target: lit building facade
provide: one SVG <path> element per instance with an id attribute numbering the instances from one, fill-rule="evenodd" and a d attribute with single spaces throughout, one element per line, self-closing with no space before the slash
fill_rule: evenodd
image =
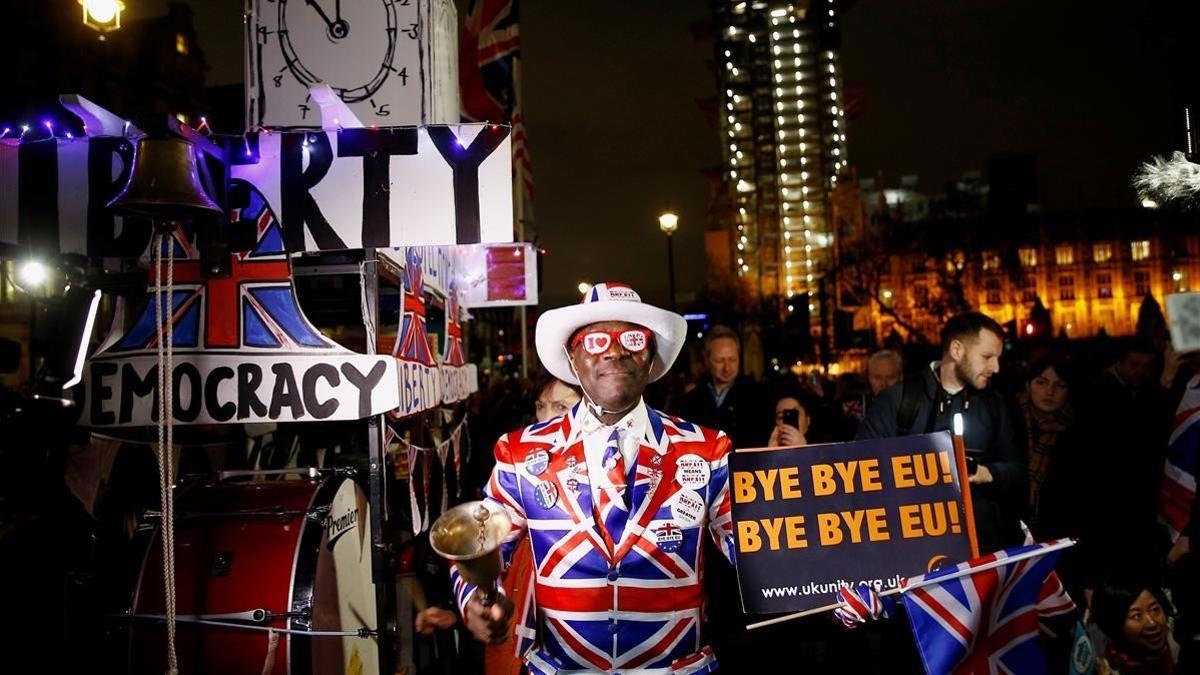
<path id="1" fill-rule="evenodd" d="M 811 293 L 814 313 L 818 282 L 832 263 L 834 239 L 829 202 L 840 175 L 847 171 L 845 115 L 843 109 L 837 0 L 756 1 L 720 0 L 716 4 L 716 54 L 720 100 L 720 129 L 723 152 L 722 190 L 732 198 L 716 228 L 727 236 L 710 237 L 710 248 L 728 245 L 728 252 L 710 250 L 710 259 L 726 263 L 723 271 L 741 278 L 757 298 Z"/>
<path id="2" fill-rule="evenodd" d="M 894 332 L 907 339 L 910 327 L 919 330 L 928 339 L 936 339 L 942 322 L 931 309 L 939 305 L 939 294 L 946 292 L 946 279 L 953 278 L 966 304 L 1003 323 L 1013 322 L 1022 334 L 1038 301 L 1048 310 L 1054 334 L 1077 338 L 1134 334 L 1141 305 L 1149 294 L 1164 308 L 1166 294 L 1200 289 L 1200 222 L 1195 217 L 1140 209 L 1044 215 L 1006 228 L 1008 240 L 1000 246 L 964 239 L 961 246 L 936 257 L 916 250 L 898 251 L 890 257 L 879 284 L 878 300 L 857 307 L 855 328 L 872 330 L 879 344 Z M 948 265 L 956 266 L 952 274 L 945 273 Z"/>

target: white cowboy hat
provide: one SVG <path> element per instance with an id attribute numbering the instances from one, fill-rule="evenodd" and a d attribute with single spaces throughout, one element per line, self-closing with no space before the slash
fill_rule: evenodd
<path id="1" fill-rule="evenodd" d="M 679 314 L 644 303 L 636 292 L 626 284 L 608 282 L 597 284 L 588 289 L 580 303 L 547 311 L 539 317 L 536 328 L 535 339 L 537 353 L 544 367 L 559 380 L 575 385 L 579 382 L 567 358 L 567 342 L 577 330 L 590 324 L 607 321 L 624 321 L 648 328 L 654 335 L 656 348 L 650 371 L 650 381 L 655 381 L 665 375 L 681 351 L 687 332 L 687 322 Z"/>

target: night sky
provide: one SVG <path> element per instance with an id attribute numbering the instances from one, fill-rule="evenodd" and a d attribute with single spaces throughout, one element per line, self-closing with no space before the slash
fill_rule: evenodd
<path id="1" fill-rule="evenodd" d="M 1133 205 L 1136 197 L 1126 184 L 1138 161 L 1173 150 L 1180 139 L 1182 93 L 1194 95 L 1194 78 L 1170 71 L 1182 41 L 1172 35 L 1196 25 L 1194 16 L 1167 15 L 1169 3 L 1094 3 L 1023 0 L 962 3 L 945 0 L 859 0 L 844 14 L 842 56 L 846 81 L 867 88 L 865 112 L 848 127 L 850 160 L 863 177 L 879 176 L 890 187 L 906 174 L 919 175 L 919 189 L 933 194 L 967 170 L 985 170 L 991 155 L 1035 153 L 1041 200 L 1048 209 Z M 526 0 L 521 3 L 525 110 L 535 177 L 535 220 L 541 246 L 547 249 L 542 307 L 575 301 L 578 281 L 621 280 L 633 284 L 648 301 L 667 303 L 666 248 L 655 217 L 664 208 L 680 213 L 675 254 L 680 295 L 699 292 L 705 275 L 703 241 L 708 189 L 701 170 L 720 163 L 719 132 L 705 117 L 695 101 L 716 95 L 711 44 L 695 38 L 691 24 L 710 19 L 708 1 Z M 210 85 L 241 81 L 240 0 L 194 0 L 200 42 L 212 67 Z M 166 3 L 138 1 L 139 13 L 161 12 Z"/>

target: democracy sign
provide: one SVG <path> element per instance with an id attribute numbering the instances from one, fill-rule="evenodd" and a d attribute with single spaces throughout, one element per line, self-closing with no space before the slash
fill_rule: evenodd
<path id="1" fill-rule="evenodd" d="M 397 365 L 389 358 L 349 353 L 252 355 L 243 354 L 177 354 L 172 371 L 172 414 L 176 424 L 203 424 L 241 422 L 276 422 L 356 420 L 392 409 L 399 404 L 396 385 Z M 83 423 L 94 427 L 151 425 L 158 422 L 157 359 L 154 355 L 114 359 L 94 359 L 89 362 L 84 379 Z"/>
<path id="2" fill-rule="evenodd" d="M 839 586 L 868 583 L 882 590 L 896 587 L 901 579 L 972 558 L 973 523 L 962 502 L 964 458 L 956 455 L 949 431 L 932 434 L 786 449 L 741 451 L 729 455 L 729 471 L 738 576 L 744 610 L 750 613 L 798 612 L 830 605 Z"/>

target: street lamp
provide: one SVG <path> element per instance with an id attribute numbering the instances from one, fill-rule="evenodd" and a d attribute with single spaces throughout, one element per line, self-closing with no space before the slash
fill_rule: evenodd
<path id="1" fill-rule="evenodd" d="M 21 263 L 17 271 L 18 285 L 24 291 L 32 293 L 39 292 L 45 284 L 49 275 L 46 266 L 38 260 L 30 259 Z"/>
<path id="2" fill-rule="evenodd" d="M 121 14 L 125 8 L 124 3 L 119 0 L 77 0 L 82 8 L 83 16 L 82 20 L 85 25 L 103 34 L 121 28 Z"/>
<path id="3" fill-rule="evenodd" d="M 667 248 L 670 301 L 670 308 L 674 311 L 676 307 L 675 276 L 674 272 L 672 235 L 678 229 L 678 215 L 672 212 L 666 212 L 657 217 L 660 229 L 666 236 Z"/>
<path id="4" fill-rule="evenodd" d="M 591 286 L 589 282 L 585 281 L 581 281 L 577 286 L 578 291 L 581 295 L 587 293 Z"/>

